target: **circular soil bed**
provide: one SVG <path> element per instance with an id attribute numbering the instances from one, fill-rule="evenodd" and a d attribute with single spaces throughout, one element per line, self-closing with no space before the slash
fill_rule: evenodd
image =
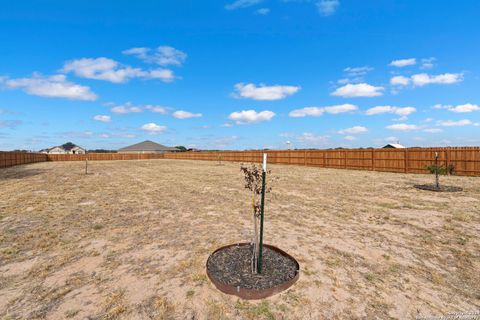
<path id="1" fill-rule="evenodd" d="M 440 188 L 437 188 L 436 185 L 430 184 L 425 184 L 423 185 L 414 185 L 415 188 L 423 190 L 438 192 L 459 192 L 463 190 L 462 188 L 453 186 L 447 186 L 441 185 Z"/>
<path id="2" fill-rule="evenodd" d="M 235 295 L 244 299 L 260 299 L 268 297 L 287 289 L 297 281 L 299 277 L 299 264 L 295 259 L 283 251 L 273 246 L 264 244 L 263 247 L 263 269 L 261 274 L 256 274 L 252 273 L 251 266 L 252 248 L 249 243 L 240 243 L 219 248 L 210 255 L 207 261 L 206 267 L 208 276 L 215 286 L 221 291 L 225 293 Z"/>

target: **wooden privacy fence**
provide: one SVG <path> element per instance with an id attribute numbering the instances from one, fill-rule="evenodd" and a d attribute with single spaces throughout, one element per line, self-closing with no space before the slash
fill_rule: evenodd
<path id="1" fill-rule="evenodd" d="M 94 161 L 113 160 L 136 160 L 159 159 L 164 159 L 164 154 L 154 153 L 150 154 L 144 154 L 122 153 L 90 153 L 86 154 L 48 154 L 48 161 L 84 161 L 88 156 L 88 160 Z"/>
<path id="2" fill-rule="evenodd" d="M 287 164 L 330 168 L 349 169 L 410 173 L 427 173 L 426 166 L 434 163 L 436 151 L 439 155 L 439 164 L 447 166 L 452 164 L 455 168 L 455 174 L 466 176 L 480 176 L 480 147 L 450 147 L 448 148 L 419 148 L 397 149 L 352 149 L 330 150 L 298 150 L 268 151 L 230 151 L 208 152 L 188 152 L 157 154 L 138 154 L 104 153 L 76 154 L 59 155 L 31 153 L 0 152 L 0 168 L 29 163 L 45 161 L 84 161 L 87 156 L 89 160 L 135 160 L 158 159 L 205 160 L 213 161 L 262 162 L 262 154 L 265 152 L 269 154 L 268 162 L 274 164 Z"/>
<path id="3" fill-rule="evenodd" d="M 47 161 L 47 154 L 33 153 L 11 152 L 0 152 L 0 168 L 3 168 L 18 165 Z"/>
<path id="4" fill-rule="evenodd" d="M 166 153 L 164 158 L 169 159 L 224 161 L 247 162 L 256 162 L 260 163 L 264 152 L 268 153 L 268 162 L 274 164 L 286 164 L 332 168 L 366 170 L 409 173 L 427 173 L 426 166 L 433 164 L 435 160 L 435 151 L 439 156 L 439 165 L 455 165 L 455 174 L 467 176 L 480 176 L 480 147 L 452 147 L 450 148 L 419 148 L 397 149 L 351 149 L 327 150 L 246 151 L 193 152 L 173 153 Z"/>
<path id="5" fill-rule="evenodd" d="M 86 157 L 90 160 L 94 161 L 109 160 L 135 160 L 158 159 L 164 159 L 164 154 L 133 154 L 111 153 L 90 153 L 86 155 L 84 154 L 52 154 L 32 153 L 10 152 L 0 152 L 0 168 L 3 168 L 17 165 L 48 161 L 85 161 Z"/>

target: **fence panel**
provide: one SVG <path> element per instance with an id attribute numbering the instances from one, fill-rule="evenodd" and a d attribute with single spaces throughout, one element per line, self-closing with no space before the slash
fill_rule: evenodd
<path id="1" fill-rule="evenodd" d="M 368 170 L 410 173 L 427 173 L 426 166 L 435 163 L 435 153 L 438 152 L 440 165 L 446 166 L 451 165 L 455 167 L 455 174 L 467 176 L 480 176 L 480 147 L 450 147 L 448 148 L 420 148 L 398 149 L 352 149 L 330 150 L 293 150 L 243 151 L 195 152 L 188 152 L 157 154 L 102 153 L 76 154 L 51 154 L 8 152 L 0 152 L 0 168 L 43 161 L 84 161 L 87 157 L 91 161 L 165 159 L 220 161 L 249 162 L 262 163 L 262 153 L 267 152 L 269 156 L 269 163 L 347 169 Z"/>
<path id="2" fill-rule="evenodd" d="M 47 155 L 39 153 L 35 153 L 13 152 L 0 152 L 0 168 L 4 168 L 13 166 L 18 165 L 27 164 L 31 163 L 47 161 Z"/>

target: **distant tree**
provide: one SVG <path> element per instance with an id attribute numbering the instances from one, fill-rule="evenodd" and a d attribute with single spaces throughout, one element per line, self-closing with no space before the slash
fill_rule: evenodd
<path id="1" fill-rule="evenodd" d="M 62 145 L 62 147 L 66 150 L 70 150 L 76 146 L 76 145 L 71 142 L 68 142 Z"/>
<path id="2" fill-rule="evenodd" d="M 117 151 L 116 150 L 100 149 L 92 149 L 87 151 L 89 152 L 87 153 L 117 153 Z"/>
<path id="3" fill-rule="evenodd" d="M 188 151 L 187 150 L 187 148 L 183 146 L 176 146 L 174 147 L 178 149 L 182 152 Z"/>

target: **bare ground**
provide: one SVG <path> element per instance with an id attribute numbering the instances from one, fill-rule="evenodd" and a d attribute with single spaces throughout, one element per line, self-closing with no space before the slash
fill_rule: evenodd
<path id="1" fill-rule="evenodd" d="M 270 166 L 276 179 L 266 205 L 266 242 L 277 246 L 296 257 L 301 266 L 300 280 L 288 291 L 259 302 L 245 302 L 217 291 L 205 276 L 205 262 L 210 252 L 222 245 L 248 240 L 251 227 L 250 196 L 244 188 L 238 163 L 162 160 L 138 161 L 90 162 L 92 174 L 83 175 L 83 162 L 47 162 L 0 170 L 0 318 L 5 319 L 354 319 L 405 319 L 458 311 L 480 310 L 480 178 L 444 177 L 441 182 L 465 188 L 461 193 L 436 193 L 414 189 L 413 184 L 433 182 L 433 176 L 281 166 Z"/>

